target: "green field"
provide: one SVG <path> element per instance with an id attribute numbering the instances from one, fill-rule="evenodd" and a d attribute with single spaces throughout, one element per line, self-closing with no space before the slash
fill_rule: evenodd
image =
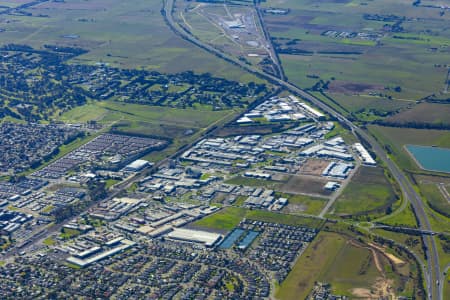
<path id="1" fill-rule="evenodd" d="M 96 102 L 72 109 L 61 116 L 60 120 L 71 123 L 85 122 L 91 120 L 95 120 L 101 123 L 111 125 L 122 122 L 129 124 L 129 130 L 139 126 L 145 127 L 156 126 L 164 127 L 165 126 L 173 126 L 188 129 L 201 129 L 220 119 L 234 112 L 229 110 L 219 111 L 214 111 L 199 109 L 179 109 L 166 107 L 124 103 L 112 101 L 106 101 L 102 102 Z M 158 135 L 158 131 L 150 134 Z"/>
<path id="2" fill-rule="evenodd" d="M 368 212 L 379 210 L 384 212 L 388 206 L 394 203 L 398 199 L 390 183 L 384 175 L 383 169 L 370 167 L 361 167 L 354 176 L 351 181 L 337 200 L 333 208 L 333 213 L 337 215 L 367 215 Z"/>
<path id="3" fill-rule="evenodd" d="M 294 214 L 305 214 L 318 215 L 322 210 L 327 203 L 327 199 L 313 197 L 305 195 L 301 195 L 285 194 L 282 193 L 278 196 L 284 197 L 288 199 L 288 204 L 283 210 L 283 212 Z"/>
<path id="4" fill-rule="evenodd" d="M 431 95 L 439 100 L 449 98 L 444 92 L 444 84 L 447 73 L 447 50 L 450 45 L 450 32 L 443 27 L 450 21 L 450 14 L 438 14 L 438 10 L 413 6 L 411 1 L 406 0 L 394 1 L 385 0 L 377 1 L 322 1 L 313 3 L 308 0 L 268 0 L 260 4 L 264 7 L 289 8 L 289 13 L 285 15 L 276 15 L 266 14 L 264 18 L 271 36 L 277 43 L 288 44 L 299 53 L 285 51 L 279 55 L 287 77 L 295 84 L 303 88 L 311 88 L 320 81 L 330 83 L 320 88 L 349 111 L 347 113 L 361 120 L 370 121 L 381 118 L 409 105 L 415 105 L 415 101 Z M 370 38 L 326 36 L 327 31 L 374 35 Z"/>
<path id="5" fill-rule="evenodd" d="M 356 299 L 358 294 L 361 290 L 377 292 L 377 283 L 382 282 L 383 275 L 377 268 L 371 251 L 358 244 L 349 243 L 349 240 L 345 237 L 336 233 L 326 232 L 321 232 L 309 246 L 296 263 L 285 281 L 281 284 L 276 292 L 276 297 L 281 300 L 298 299 L 305 299 L 311 290 L 315 281 L 330 283 L 334 294 L 341 295 L 345 295 Z M 412 295 L 412 289 L 409 282 L 400 282 L 400 274 L 396 274 L 390 269 L 390 265 L 384 257 L 377 255 L 384 274 L 397 289 L 395 293 L 400 293 L 404 295 Z"/>
<path id="6" fill-rule="evenodd" d="M 420 169 L 411 158 L 404 148 L 406 144 L 429 146 L 435 145 L 439 147 L 450 147 L 450 132 L 442 130 L 430 130 L 422 129 L 402 128 L 379 126 L 368 126 L 369 130 L 385 148 L 392 158 L 398 163 L 400 167 L 406 170 L 419 171 Z"/>
<path id="7" fill-rule="evenodd" d="M 283 300 L 305 299 L 309 293 L 313 286 L 320 276 L 332 263 L 336 257 L 339 251 L 345 244 L 346 240 L 338 234 L 333 233 L 321 232 L 309 246 L 296 263 L 286 279 L 280 286 L 276 293 L 276 298 Z"/>
<path id="8" fill-rule="evenodd" d="M 251 210 L 243 208 L 231 207 L 226 207 L 218 212 L 202 219 L 193 224 L 197 226 L 211 229 L 222 230 L 231 230 L 238 225 L 243 218 L 268 222 L 299 226 L 302 225 L 312 227 L 321 227 L 323 223 L 323 220 L 313 218 L 289 215 L 260 210 Z"/>
<path id="9" fill-rule="evenodd" d="M 0 35 L 0 44 L 8 44 L 12 42 L 19 44 L 26 44 L 39 49 L 46 44 L 84 48 L 90 52 L 74 59 L 73 63 L 91 64 L 102 62 L 124 68 L 142 68 L 171 73 L 192 70 L 201 73 L 206 72 L 241 81 L 260 81 L 256 77 L 196 47 L 174 34 L 165 23 L 160 11 L 162 7 L 162 2 L 158 0 L 131 0 L 126 2 L 118 0 L 97 0 L 93 1 L 77 0 L 70 1 L 50 1 L 26 10 L 34 16 L 4 16 L 5 21 L 1 28 L 6 30 Z M 2 1 L 11 5 L 15 5 L 13 1 Z M 37 17 L 42 14 L 47 17 Z"/>
<path id="10" fill-rule="evenodd" d="M 409 248 L 410 251 L 414 252 L 417 256 L 423 260 L 425 260 L 422 246 L 420 237 L 412 235 L 407 235 L 407 234 L 379 229 L 374 229 L 370 231 L 386 239 L 390 239 L 400 244 L 405 245 Z"/>
<path id="11" fill-rule="evenodd" d="M 170 154 L 175 153 L 178 148 L 192 141 L 201 134 L 204 130 L 210 126 L 222 124 L 232 119 L 239 111 L 231 110 L 213 111 L 201 109 L 180 109 L 167 107 L 133 104 L 111 101 L 106 101 L 102 102 L 93 102 L 84 106 L 77 107 L 59 116 L 59 120 L 70 123 L 79 123 L 94 120 L 101 124 L 111 128 L 114 132 L 160 137 L 171 140 L 169 147 L 164 150 L 151 153 L 145 158 L 156 162 Z"/>
<path id="12" fill-rule="evenodd" d="M 412 210 L 409 204 L 405 209 L 391 217 L 385 218 L 381 221 L 380 222 L 387 225 L 396 226 L 408 227 L 417 228 L 417 222 L 415 216 L 412 211 Z"/>
<path id="13" fill-rule="evenodd" d="M 430 124 L 436 126 L 446 126 L 450 125 L 450 104 L 424 103 L 422 103 L 410 109 L 406 109 L 395 115 L 386 119 L 386 122 L 398 125 L 405 125 L 413 123 L 418 124 Z"/>
<path id="14" fill-rule="evenodd" d="M 443 290 L 444 295 L 450 295 L 450 273 L 448 273 L 445 277 L 445 282 L 443 283 L 444 285 L 444 292 Z"/>
<path id="15" fill-rule="evenodd" d="M 369 121 L 380 120 L 392 114 L 415 105 L 415 101 L 403 100 L 394 101 L 386 98 L 373 95 L 352 95 L 336 93 L 328 93 L 329 96 L 344 108 L 344 114 L 355 117 L 359 120 Z"/>
<path id="16" fill-rule="evenodd" d="M 436 184 L 420 184 L 419 186 L 422 194 L 425 198 L 431 208 L 435 211 L 445 216 L 450 217 L 450 204 L 448 200 L 444 196 Z"/>
<path id="17" fill-rule="evenodd" d="M 247 210 L 242 208 L 231 207 L 227 207 L 212 215 L 206 217 L 194 223 L 196 226 L 208 228 L 212 229 L 227 230 L 231 230 L 239 224 L 241 220 L 246 216 Z"/>

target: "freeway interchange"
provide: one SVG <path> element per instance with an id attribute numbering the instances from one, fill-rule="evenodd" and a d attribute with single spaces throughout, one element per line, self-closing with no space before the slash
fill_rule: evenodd
<path id="1" fill-rule="evenodd" d="M 277 77 L 264 72 L 222 52 L 211 46 L 201 41 L 187 32 L 175 22 L 172 15 L 174 10 L 174 4 L 175 0 L 166 0 L 163 8 L 161 12 L 171 30 L 184 39 L 213 54 L 223 59 L 273 83 L 279 85 L 309 101 L 338 120 L 343 125 L 348 128 L 371 146 L 372 150 L 387 167 L 400 186 L 404 197 L 410 202 L 417 217 L 420 230 L 432 231 L 432 229 L 421 198 L 405 175 L 400 169 L 388 156 L 381 145 L 371 136 L 344 116 L 307 92 L 289 82 Z M 423 236 L 426 250 L 427 268 L 425 276 L 427 289 L 428 299 L 443 299 L 442 288 L 442 280 L 443 276 L 440 271 L 439 257 L 435 240 L 433 236 Z"/>

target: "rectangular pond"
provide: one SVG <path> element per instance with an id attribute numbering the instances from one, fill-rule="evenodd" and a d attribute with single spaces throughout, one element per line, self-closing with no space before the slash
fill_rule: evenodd
<path id="1" fill-rule="evenodd" d="M 241 236 L 244 232 L 244 230 L 239 228 L 235 228 L 230 234 L 229 233 L 223 241 L 219 246 L 219 248 L 223 249 L 227 249 L 232 247 L 234 244 Z"/>
<path id="2" fill-rule="evenodd" d="M 259 232 L 251 231 L 249 231 L 246 236 L 242 239 L 238 245 L 239 248 L 244 250 L 248 248 L 248 247 L 259 234 Z"/>
<path id="3" fill-rule="evenodd" d="M 404 146 L 410 154 L 421 168 L 426 170 L 433 171 L 441 172 L 450 173 L 450 148 L 444 148 L 427 146 L 409 145 Z"/>

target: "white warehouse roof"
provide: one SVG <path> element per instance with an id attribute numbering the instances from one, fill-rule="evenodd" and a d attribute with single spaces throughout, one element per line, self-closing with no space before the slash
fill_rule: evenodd
<path id="1" fill-rule="evenodd" d="M 134 171 L 134 170 L 138 171 L 140 170 L 149 164 L 149 162 L 145 160 L 139 159 L 140 160 L 136 160 L 125 167 L 126 170 L 129 170 Z"/>
<path id="2" fill-rule="evenodd" d="M 222 239 L 222 235 L 215 233 L 204 231 L 195 230 L 180 228 L 175 228 L 173 231 L 167 234 L 167 237 L 173 239 L 204 244 L 205 246 L 210 247 L 214 246 L 216 243 Z"/>

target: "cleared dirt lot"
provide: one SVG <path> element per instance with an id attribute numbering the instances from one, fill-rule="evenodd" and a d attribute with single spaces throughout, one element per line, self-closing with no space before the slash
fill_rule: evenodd
<path id="1" fill-rule="evenodd" d="M 295 175 L 290 177 L 288 181 L 279 190 L 286 193 L 295 194 L 304 194 L 324 196 L 328 196 L 332 194 L 332 192 L 324 189 L 324 186 L 329 180 L 325 178 L 321 178 L 304 175 Z"/>
<path id="2" fill-rule="evenodd" d="M 320 176 L 325 168 L 327 167 L 330 162 L 325 160 L 313 159 L 309 159 L 301 166 L 300 171 L 303 174 L 313 175 L 317 175 Z"/>

